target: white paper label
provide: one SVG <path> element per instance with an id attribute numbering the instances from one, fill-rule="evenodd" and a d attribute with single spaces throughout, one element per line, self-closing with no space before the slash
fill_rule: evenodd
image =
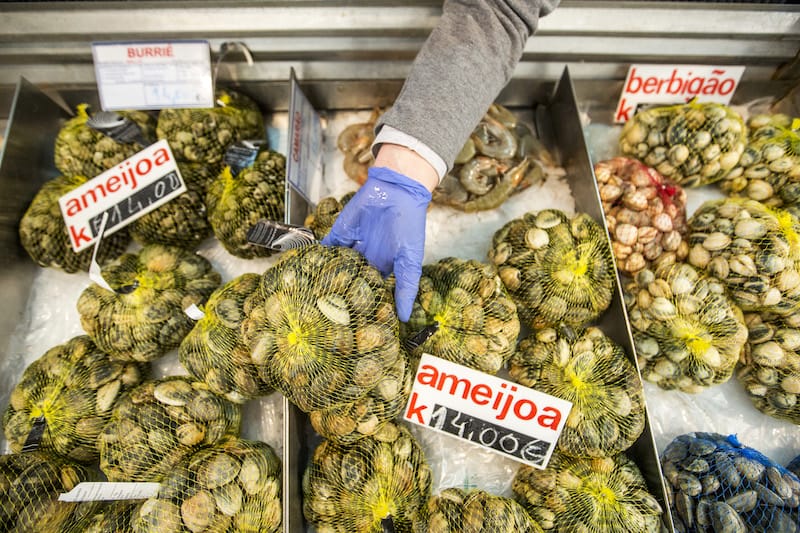
<path id="1" fill-rule="evenodd" d="M 684 103 L 696 97 L 698 102 L 714 102 L 728 105 L 744 71 L 744 66 L 673 65 L 659 65 L 635 64 L 630 66 L 614 117 L 615 123 L 623 123 L 632 118 L 639 106 L 653 104 L 667 104 Z"/>
<path id="2" fill-rule="evenodd" d="M 188 317 L 195 321 L 198 321 L 205 317 L 205 313 L 195 304 L 192 304 L 186 308 L 184 312 Z"/>
<path id="3" fill-rule="evenodd" d="M 419 364 L 404 417 L 407 421 L 445 433 L 540 469 L 547 466 L 572 405 L 567 401 L 479 371 L 423 353 Z"/>
<path id="4" fill-rule="evenodd" d="M 72 502 L 98 501 L 111 500 L 131 500 L 153 498 L 157 496 L 160 488 L 160 484 L 151 482 L 81 482 L 68 492 L 59 494 L 59 501 Z"/>
<path id="5" fill-rule="evenodd" d="M 208 41 L 181 41 L 149 42 L 99 42 L 91 43 L 98 89 L 102 110 L 136 109 L 160 109 L 170 107 L 214 107 L 214 98 L 210 59 L 210 49 Z"/>
<path id="6" fill-rule="evenodd" d="M 124 226 L 181 194 L 187 190 L 166 139 L 151 145 L 112 168 L 59 198 L 60 208 L 67 227 L 73 251 L 79 252 L 93 244 L 98 236 L 104 212 L 109 214 L 105 235 L 110 235 Z"/>
<path id="7" fill-rule="evenodd" d="M 315 203 L 319 199 L 322 180 L 322 159 L 321 155 L 322 141 L 322 129 L 320 117 L 302 91 L 292 71 L 291 76 L 291 94 L 289 114 L 290 119 L 289 130 L 289 157 L 287 163 L 287 180 L 307 202 Z"/>

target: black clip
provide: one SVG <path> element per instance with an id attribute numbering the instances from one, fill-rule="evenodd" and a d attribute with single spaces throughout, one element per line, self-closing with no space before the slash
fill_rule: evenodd
<path id="1" fill-rule="evenodd" d="M 408 353 L 412 353 L 423 344 L 439 330 L 439 323 L 435 321 L 434 323 L 426 326 L 421 330 L 404 340 L 404 347 Z"/>
<path id="2" fill-rule="evenodd" d="M 303 226 L 281 223 L 264 219 L 259 221 L 247 231 L 247 239 L 248 243 L 269 248 L 276 251 L 283 251 L 308 245 L 317 242 L 312 230 Z"/>

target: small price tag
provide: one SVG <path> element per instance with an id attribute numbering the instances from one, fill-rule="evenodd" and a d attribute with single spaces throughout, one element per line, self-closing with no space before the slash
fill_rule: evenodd
<path id="1" fill-rule="evenodd" d="M 623 123 L 632 118 L 640 106 L 654 104 L 670 104 L 685 103 L 696 97 L 698 102 L 714 102 L 728 105 L 744 71 L 744 66 L 674 65 L 632 64 L 629 69 L 614 117 L 614 123 Z"/>
<path id="2" fill-rule="evenodd" d="M 133 221 L 187 191 L 166 139 L 151 145 L 119 164 L 59 198 L 59 205 L 68 230 L 71 246 L 76 253 L 92 245 L 99 236 L 104 213 L 109 216 L 104 234 L 109 235 Z"/>
<path id="3" fill-rule="evenodd" d="M 58 500 L 66 502 L 79 502 L 96 501 L 119 500 L 132 500 L 153 498 L 157 496 L 160 488 L 160 484 L 152 482 L 81 482 L 68 492 L 60 494 Z"/>
<path id="4" fill-rule="evenodd" d="M 230 166 L 234 176 L 244 169 L 252 165 L 256 160 L 260 150 L 266 143 L 260 140 L 242 140 L 234 143 L 227 149 L 223 160 L 226 165 Z"/>
<path id="5" fill-rule="evenodd" d="M 307 202 L 314 203 L 319 199 L 322 182 L 322 129 L 320 117 L 302 91 L 292 69 L 290 73 L 290 83 L 291 89 L 289 115 L 290 119 L 289 128 L 289 157 L 287 163 L 287 180 Z"/>
<path id="6" fill-rule="evenodd" d="M 209 41 L 180 41 L 152 42 L 92 42 L 92 54 L 102 110 L 141 109 L 159 109 L 172 107 L 212 108 L 214 103 Z"/>
<path id="7" fill-rule="evenodd" d="M 422 355 L 404 416 L 407 421 L 435 430 L 478 445 L 497 453 L 540 469 L 547 466 L 572 405 L 570 402 L 428 354 Z"/>

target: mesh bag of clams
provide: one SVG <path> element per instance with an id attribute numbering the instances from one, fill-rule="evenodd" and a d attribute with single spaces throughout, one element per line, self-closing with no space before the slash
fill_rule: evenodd
<path id="1" fill-rule="evenodd" d="M 135 533 L 236 532 L 270 533 L 280 530 L 282 519 L 281 489 L 282 469 L 280 460 L 270 446 L 262 442 L 229 437 L 216 445 L 203 448 L 193 453 L 172 470 L 162 481 L 158 496 L 145 501 L 132 512 L 131 531 Z"/>
<path id="2" fill-rule="evenodd" d="M 134 511 L 141 503 L 137 500 L 112 501 L 81 503 L 75 512 L 76 518 L 74 522 L 61 529 L 65 533 L 131 533 L 131 518 Z"/>
<path id="3" fill-rule="evenodd" d="M 513 353 L 520 330 L 520 324 L 514 304 L 499 277 L 495 265 L 450 257 L 423 266 L 418 292 L 409 321 L 400 327 L 403 338 L 434 324 L 439 328 L 413 353 L 418 356 L 423 352 L 491 374 L 496 374 Z"/>
<path id="4" fill-rule="evenodd" d="M 121 142 L 91 127 L 87 104 L 82 104 L 77 107 L 76 116 L 66 122 L 57 135 L 55 143 L 54 162 L 57 169 L 62 173 L 69 176 L 78 175 L 92 178 L 110 169 L 145 148 L 140 142 Z M 117 114 L 138 126 L 141 133 L 141 139 L 149 143 L 155 139 L 155 131 L 156 121 L 149 113 L 141 111 L 118 111 Z"/>
<path id="5" fill-rule="evenodd" d="M 497 208 L 515 193 L 544 180 L 550 173 L 563 175 L 563 169 L 559 167 L 555 159 L 534 134 L 530 128 L 522 122 L 508 109 L 498 104 L 492 104 L 473 131 L 454 160 L 454 166 L 432 193 L 432 202 L 452 207 L 465 212 L 474 212 Z"/>
<path id="6" fill-rule="evenodd" d="M 688 252 L 688 245 L 684 239 L 686 231 L 686 193 L 682 188 L 662 176 L 655 170 L 634 159 L 622 157 L 597 162 L 594 168 L 617 267 L 622 272 L 632 275 L 651 264 L 655 266 L 683 261 Z"/>
<path id="7" fill-rule="evenodd" d="M 26 368 L 20 381 L 11 392 L 9 405 L 3 416 L 3 428 L 12 452 L 21 452 L 35 425 L 42 423 L 39 419 L 43 417 L 44 429 L 38 442 L 38 448 L 45 452 L 82 462 L 91 462 L 97 458 L 96 440 L 109 418 L 113 407 L 121 395 L 141 382 L 148 371 L 146 363 L 114 361 L 98 349 L 88 335 L 81 335 L 50 349 Z"/>
<path id="8" fill-rule="evenodd" d="M 732 376 L 747 341 L 748 333 L 741 310 L 730 299 L 723 283 L 685 263 L 664 266 L 654 271 L 647 269 L 641 271 L 624 286 L 624 295 L 640 370 L 643 378 L 667 390 L 678 389 L 684 392 L 695 393 L 713 385 L 725 382 Z"/>
<path id="9" fill-rule="evenodd" d="M 0 531 L 26 533 L 62 531 L 72 520 L 78 504 L 58 501 L 59 494 L 71 491 L 79 482 L 95 481 L 97 477 L 91 468 L 37 451 L 36 452 L 16 453 L 0 456 Z"/>
<path id="10" fill-rule="evenodd" d="M 208 220 L 205 202 L 207 187 L 217 175 L 218 168 L 202 164 L 177 162 L 177 166 L 186 186 L 187 191 L 163 205 L 133 221 L 128 227 L 131 235 L 135 241 L 144 244 L 162 244 L 191 249 L 198 245 L 212 233 L 210 224 Z"/>
<path id="11" fill-rule="evenodd" d="M 591 327 L 575 331 L 565 327 L 560 333 L 551 328 L 543 328 L 521 342 L 509 365 L 510 378 L 523 385 L 572 402 L 572 408 L 557 443 L 558 450 L 564 454 L 575 457 L 603 457 L 613 455 L 629 448 L 644 430 L 645 412 L 642 385 L 635 367 L 627 358 L 622 348 L 597 328 Z"/>
<path id="12" fill-rule="evenodd" d="M 700 103 L 693 101 L 687 104 L 655 107 L 638 112 L 624 126 L 620 135 L 619 145 L 623 156 L 633 157 L 656 169 L 659 173 L 685 187 L 696 187 L 712 183 L 722 179 L 735 167 L 745 148 L 747 131 L 742 117 L 729 107 L 718 103 Z"/>
<path id="13" fill-rule="evenodd" d="M 429 522 L 427 532 L 432 533 L 542 533 L 542 529 L 530 516 L 519 503 L 512 499 L 494 495 L 482 490 L 476 489 L 467 491 L 459 488 L 447 488 L 429 500 L 428 505 Z"/>
<path id="14" fill-rule="evenodd" d="M 581 213 L 571 217 L 558 210 L 548 209 L 537 212 L 529 212 L 509 222 L 494 234 L 488 256 L 498 268 L 499 276 L 515 303 L 521 322 L 536 328 L 563 323 L 578 326 L 595 319 L 610 305 L 616 278 L 615 268 L 605 229 L 586 214 Z"/>
<path id="15" fill-rule="evenodd" d="M 688 238 L 690 249 L 687 259 L 689 263 L 724 282 L 734 303 L 744 311 L 766 311 L 781 315 L 793 314 L 800 306 L 800 221 L 784 210 L 768 207 L 754 200 L 738 198 L 728 198 L 704 202 L 687 221 L 689 228 Z"/>
<path id="16" fill-rule="evenodd" d="M 221 283 L 221 275 L 212 269 L 211 263 L 200 255 L 180 248 L 155 244 L 145 246 L 137 253 L 126 253 L 102 269 L 102 277 L 113 290 L 108 290 L 94 282 L 81 293 L 77 306 L 83 328 L 93 339 L 99 348 L 117 360 L 150 361 L 177 347 L 193 326 L 193 321 L 183 312 L 192 304 L 200 306 Z"/>
<path id="17" fill-rule="evenodd" d="M 676 532 L 772 532 L 790 533 L 800 531 L 800 516 L 797 511 L 800 500 L 800 478 L 754 449 L 740 443 L 734 435 L 726 436 L 714 433 L 696 432 L 677 436 L 665 449 L 661 457 L 661 463 Z"/>
<path id="18" fill-rule="evenodd" d="M 243 336 L 252 350 L 251 356 L 263 380 L 281 392 L 304 412 L 341 406 L 364 397 L 379 384 L 382 375 L 394 368 L 398 360 L 405 355 L 401 353 L 398 332 L 399 327 L 392 296 L 378 270 L 368 264 L 362 255 L 350 248 L 325 246 L 315 243 L 283 253 L 277 262 L 263 274 L 259 290 L 245 302 L 246 317 L 242 325 Z"/>
<path id="19" fill-rule="evenodd" d="M 512 490 L 515 498 L 545 531 L 562 532 L 610 533 L 659 532 L 663 510 L 653 495 L 649 493 L 644 478 L 635 463 L 623 453 L 607 458 L 569 458 L 555 451 L 546 469 L 540 470 L 524 464 L 519 468 L 512 482 Z"/>
<path id="20" fill-rule="evenodd" d="M 159 112 L 156 130 L 159 139 L 167 139 L 172 150 L 178 160 L 210 164 L 221 163 L 228 148 L 234 143 L 241 140 L 262 140 L 265 136 L 264 118 L 258 106 L 252 99 L 238 92 L 226 90 L 216 90 L 215 95 L 216 106 L 212 108 L 196 109 L 187 109 L 165 108 Z"/>
<path id="21" fill-rule="evenodd" d="M 257 274 L 246 273 L 235 278 L 213 292 L 203 307 L 204 316 L 196 322 L 193 328 L 179 345 L 179 360 L 189 373 L 197 379 L 206 383 L 212 391 L 238 403 L 271 393 L 273 389 L 262 380 L 257 365 L 252 361 L 250 348 L 243 341 L 240 330 L 241 325 L 245 318 L 244 303 L 247 298 L 258 289 L 261 277 Z"/>
<path id="22" fill-rule="evenodd" d="M 312 212 L 305 218 L 304 225 L 312 230 L 317 240 L 322 240 L 330 231 L 336 219 L 348 201 L 352 198 L 355 193 L 351 192 L 346 194 L 337 200 L 335 197 L 326 197 L 320 200 Z"/>
<path id="23" fill-rule="evenodd" d="M 260 220 L 284 221 L 284 207 L 286 160 L 282 154 L 269 150 L 263 150 L 258 155 L 254 163 L 235 174 L 231 167 L 225 166 L 218 178 L 212 182 L 208 189 L 206 200 L 209 221 L 214 234 L 228 252 L 235 256 L 243 258 L 264 257 L 273 253 L 269 248 L 251 244 L 247 240 L 247 231 Z"/>
<path id="24" fill-rule="evenodd" d="M 421 448 L 413 436 L 404 426 L 390 422 L 375 434 L 360 440 L 351 446 L 342 446 L 325 439 L 314 451 L 310 463 L 305 470 L 302 483 L 304 516 L 319 532 L 362 533 L 377 533 L 385 530 L 387 521 L 397 533 L 421 533 L 427 531 L 427 507 L 431 486 L 431 472 Z"/>
<path id="25" fill-rule="evenodd" d="M 134 388 L 120 400 L 113 410 L 109 421 L 99 436 L 100 468 L 110 481 L 159 481 L 189 454 L 201 447 L 217 443 L 227 436 L 240 434 L 241 407 L 211 392 L 205 384 L 184 376 L 171 376 L 163 379 L 146 381 Z"/>
<path id="26" fill-rule="evenodd" d="M 800 365 L 800 326 L 790 319 L 781 319 L 777 317 L 763 316 L 753 313 L 745 316 L 749 332 L 746 351 L 741 364 L 736 372 L 737 378 L 743 385 L 755 407 L 764 413 L 776 418 L 790 421 L 794 424 L 800 424 Z"/>
<path id="27" fill-rule="evenodd" d="M 315 431 L 329 440 L 342 445 L 349 445 L 363 437 L 377 433 L 388 423 L 401 413 L 408 401 L 417 365 L 405 357 L 399 357 L 392 367 L 383 370 L 375 386 L 364 396 L 354 401 L 326 409 L 314 410 L 309 413 L 310 422 Z"/>
<path id="28" fill-rule="evenodd" d="M 745 196 L 772 206 L 783 206 L 796 209 L 800 196 L 800 131 L 776 125 L 770 115 L 758 115 L 751 118 L 748 122 L 751 134 L 746 147 L 737 165 L 720 184 L 722 189 L 730 194 Z M 775 120 L 779 123 L 785 123 L 779 119 Z"/>
<path id="29" fill-rule="evenodd" d="M 19 225 L 20 242 L 33 261 L 40 266 L 60 269 L 70 273 L 81 271 L 88 271 L 94 248 L 89 248 L 77 253 L 72 248 L 68 231 L 58 201 L 60 197 L 89 181 L 85 176 L 69 176 L 59 176 L 45 182 L 35 195 L 21 219 Z M 104 236 L 97 252 L 96 261 L 101 265 L 123 254 L 130 241 L 129 233 L 126 228 L 122 228 L 112 234 Z"/>

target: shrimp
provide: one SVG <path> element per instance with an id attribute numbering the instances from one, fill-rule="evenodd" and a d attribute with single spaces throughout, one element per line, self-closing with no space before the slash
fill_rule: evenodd
<path id="1" fill-rule="evenodd" d="M 498 159 L 509 159 L 513 158 L 517 150 L 517 141 L 515 135 L 499 121 L 487 113 L 475 129 L 471 136 L 478 152 L 484 155 Z"/>
<path id="2" fill-rule="evenodd" d="M 490 105 L 488 112 L 489 114 L 510 130 L 514 129 L 518 123 L 516 115 L 504 106 L 495 103 Z"/>
<path id="3" fill-rule="evenodd" d="M 498 175 L 505 171 L 508 167 L 494 159 L 482 156 L 477 156 L 463 165 L 459 173 L 459 180 L 462 186 L 468 191 L 476 195 L 483 195 L 489 192 L 492 188 Z"/>
<path id="4" fill-rule="evenodd" d="M 516 166 L 504 174 L 490 191 L 484 195 L 466 202 L 461 207 L 464 212 L 473 212 L 495 208 L 501 205 L 514 191 L 526 175 L 532 161 L 527 157 Z"/>
<path id="5" fill-rule="evenodd" d="M 337 147 L 344 154 L 345 158 L 343 165 L 346 174 L 361 185 L 366 180 L 368 167 L 373 161 L 371 146 L 374 140 L 374 126 L 381 113 L 376 107 L 372 113 L 368 121 L 349 125 L 337 136 Z"/>

